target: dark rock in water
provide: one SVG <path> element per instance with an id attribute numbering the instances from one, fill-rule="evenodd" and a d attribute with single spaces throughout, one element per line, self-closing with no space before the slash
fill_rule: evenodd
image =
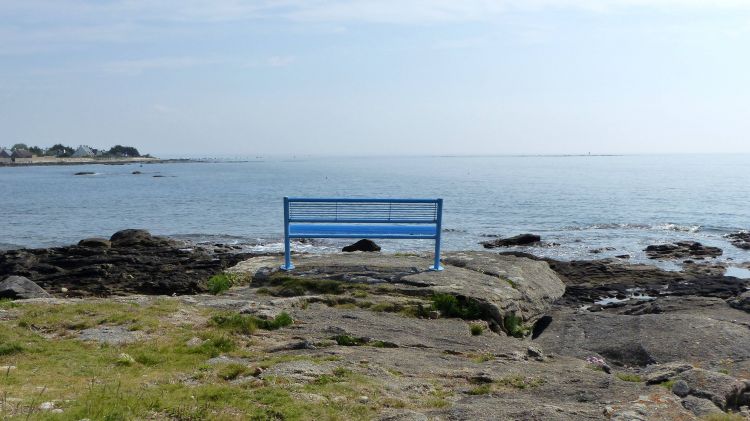
<path id="1" fill-rule="evenodd" d="M 78 176 L 83 175 L 94 175 L 95 173 L 96 172 L 84 171 L 82 172 L 76 172 L 74 175 Z"/>
<path id="2" fill-rule="evenodd" d="M 101 238 L 90 238 L 79 241 L 78 245 L 82 247 L 99 248 L 110 248 L 112 244 L 110 240 L 105 239 Z"/>
<path id="3" fill-rule="evenodd" d="M 730 243 L 739 248 L 747 250 L 750 250 L 750 232 L 737 232 L 739 233 L 734 233 L 726 235 L 726 238 L 729 239 Z"/>
<path id="4" fill-rule="evenodd" d="M 45 290 L 35 283 L 27 278 L 22 276 L 10 276 L 0 283 L 0 298 L 21 299 L 40 298 L 51 297 Z"/>
<path id="5" fill-rule="evenodd" d="M 672 259 L 695 258 L 717 257 L 722 255 L 723 251 L 717 247 L 705 246 L 700 243 L 687 241 L 688 242 L 677 242 L 673 244 L 651 245 L 644 250 L 649 258 L 654 259 Z"/>
<path id="6" fill-rule="evenodd" d="M 103 296 L 129 294 L 194 294 L 206 291 L 205 283 L 210 277 L 252 255 L 226 251 L 213 253 L 197 248 L 186 248 L 185 244 L 172 239 L 155 236 L 144 230 L 123 230 L 114 234 L 111 239 L 112 247 L 93 246 L 106 244 L 107 239 L 83 240 L 84 245 L 39 249 L 31 249 L 0 251 L 0 278 L 10 275 L 23 275 L 54 294 L 66 288 L 65 297 Z"/>
<path id="7" fill-rule="evenodd" d="M 538 235 L 532 234 L 522 234 L 513 237 L 498 239 L 497 240 L 481 242 L 484 247 L 489 249 L 493 248 L 502 247 L 521 246 L 526 245 L 532 245 L 540 242 L 542 238 Z"/>
<path id="8" fill-rule="evenodd" d="M 598 248 L 589 250 L 589 253 L 594 254 L 599 254 L 605 251 L 612 251 L 617 250 L 613 247 L 601 247 L 603 248 Z"/>
<path id="9" fill-rule="evenodd" d="M 161 175 L 154 175 L 151 177 L 158 178 L 162 178 L 167 176 Z"/>
<path id="10" fill-rule="evenodd" d="M 376 252 L 381 250 L 381 247 L 371 240 L 367 239 L 362 239 L 350 245 L 343 247 L 342 250 L 344 252 L 352 252 L 356 251 L 371 252 Z"/>
<path id="11" fill-rule="evenodd" d="M 139 175 L 143 173 L 140 171 L 133 171 L 132 174 L 135 175 Z"/>
<path id="12" fill-rule="evenodd" d="M 619 259 L 630 259 L 631 256 L 627 254 L 622 254 L 624 255 L 616 255 L 615 257 Z"/>

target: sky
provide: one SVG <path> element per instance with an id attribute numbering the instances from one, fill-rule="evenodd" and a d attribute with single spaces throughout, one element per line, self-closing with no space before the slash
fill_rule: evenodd
<path id="1" fill-rule="evenodd" d="M 227 0 L 0 0 L 0 146 L 19 142 L 43 146 L 59 143 L 107 148 L 115 144 L 134 145 L 143 153 L 174 156 L 365 155 L 434 155 L 712 153 L 750 153 L 750 0 Z"/>

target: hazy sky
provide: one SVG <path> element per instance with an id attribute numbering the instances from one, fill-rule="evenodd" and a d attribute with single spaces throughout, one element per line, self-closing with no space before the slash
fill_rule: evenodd
<path id="1" fill-rule="evenodd" d="M 750 152 L 750 0 L 281 0 L 277 1 L 205 0 L 0 0 L 0 145 L 64 143 L 108 147 L 118 143 L 137 146 L 142 152 L 203 155 L 232 154 L 493 154 L 554 153 Z"/>

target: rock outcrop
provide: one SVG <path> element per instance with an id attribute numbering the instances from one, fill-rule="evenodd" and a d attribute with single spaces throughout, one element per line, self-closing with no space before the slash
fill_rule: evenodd
<path id="1" fill-rule="evenodd" d="M 644 250 L 649 258 L 666 260 L 673 259 L 682 259 L 689 258 L 696 259 L 711 258 L 720 256 L 724 253 L 720 248 L 716 247 L 706 246 L 698 242 L 685 241 L 687 242 L 677 242 L 673 244 L 669 244 L 653 245 L 649 246 Z"/>
<path id="2" fill-rule="evenodd" d="M 109 240 L 96 238 L 82 240 L 78 245 L 45 249 L 23 249 L 0 252 L 0 277 L 14 275 L 23 276 L 30 279 L 53 295 L 74 297 L 99 296 L 140 293 L 145 294 L 193 294 L 205 291 L 205 283 L 209 277 L 251 255 L 229 252 L 217 253 L 206 251 L 171 239 L 153 236 L 146 230 L 126 230 L 115 233 Z"/>
<path id="3" fill-rule="evenodd" d="M 20 299 L 39 298 L 45 298 L 50 296 L 45 290 L 38 285 L 27 278 L 22 276 L 11 276 L 0 282 L 0 298 Z"/>

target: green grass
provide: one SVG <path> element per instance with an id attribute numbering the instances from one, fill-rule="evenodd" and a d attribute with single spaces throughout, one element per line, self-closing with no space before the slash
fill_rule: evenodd
<path id="1" fill-rule="evenodd" d="M 520 338 L 525 336 L 529 334 L 531 330 L 529 327 L 523 325 L 523 319 L 520 317 L 515 315 L 515 313 L 509 313 L 504 316 L 503 321 L 503 325 L 505 332 L 514 337 Z"/>
<path id="2" fill-rule="evenodd" d="M 235 313 L 223 313 L 217 314 L 211 317 L 211 321 L 213 325 L 231 332 L 249 335 L 253 333 L 258 329 L 269 330 L 275 330 L 293 324 L 293 320 L 288 313 L 283 312 L 271 320 L 260 319 L 254 316 L 246 315 Z"/>
<path id="3" fill-rule="evenodd" d="M 444 317 L 455 317 L 470 320 L 482 319 L 484 314 L 479 305 L 472 301 L 464 299 L 460 299 L 453 295 L 449 294 L 436 294 L 431 297 L 433 308 L 439 311 Z"/>
<path id="4" fill-rule="evenodd" d="M 17 342 L 13 341 L 8 341 L 4 338 L 0 337 L 1 341 L 0 342 L 0 356 L 6 356 L 20 353 L 24 351 L 24 347 Z"/>
<path id="5" fill-rule="evenodd" d="M 673 380 L 668 380 L 661 383 L 659 383 L 659 385 L 671 391 L 673 386 L 676 381 L 676 380 L 671 379 Z"/>
<path id="6" fill-rule="evenodd" d="M 702 417 L 706 421 L 746 421 L 746 418 L 740 414 L 732 413 L 728 413 L 724 414 L 713 414 Z"/>
<path id="7" fill-rule="evenodd" d="M 476 324 L 471 324 L 470 327 L 470 332 L 473 336 L 477 336 L 482 335 L 484 329 L 483 329 L 482 325 Z"/>
<path id="8" fill-rule="evenodd" d="M 211 318 L 213 310 L 190 308 L 202 315 L 193 322 L 175 323 L 175 312 L 186 309 L 180 302 L 159 300 L 148 304 L 133 305 L 107 301 L 87 302 L 56 305 L 26 303 L 18 305 L 17 319 L 0 320 L 0 343 L 5 351 L 0 357 L 0 365 L 11 363 L 17 368 L 0 374 L 0 419 L 102 420 L 157 419 L 193 420 L 216 419 L 282 419 L 289 420 L 322 419 L 330 420 L 371 419 L 376 415 L 379 389 L 371 380 L 342 368 L 333 371 L 333 382 L 322 384 L 294 384 L 280 379 L 234 384 L 229 381 L 249 374 L 249 366 L 232 364 L 213 366 L 206 363 L 209 358 L 221 355 L 248 358 L 254 366 L 267 368 L 281 362 L 295 360 L 334 361 L 336 356 L 310 357 L 294 355 L 269 356 L 263 353 L 252 354 L 244 346 L 246 340 L 233 332 L 236 320 L 229 317 L 220 327 Z M 101 324 L 128 324 L 139 323 L 155 332 L 139 342 L 121 345 L 103 345 L 79 340 L 67 330 L 71 326 L 95 326 Z M 341 396 L 345 399 L 337 403 L 299 400 L 297 396 L 301 391 L 328 397 Z M 65 412 L 58 414 L 40 412 L 39 403 L 53 400 Z M 288 315 L 269 321 L 259 328 L 279 328 L 292 322 Z M 185 343 L 196 335 L 203 341 L 199 346 L 189 347 Z M 370 403 L 358 403 L 357 396 L 370 396 Z M 6 406 L 3 396 L 20 400 Z M 240 330 L 245 328 L 245 321 L 238 324 Z"/>
<path id="9" fill-rule="evenodd" d="M 630 382 L 643 382 L 643 379 L 639 375 L 627 373 L 616 373 L 616 377 L 623 381 Z"/>
<path id="10" fill-rule="evenodd" d="M 337 342 L 338 345 L 343 346 L 361 346 L 367 344 L 366 340 L 362 338 L 357 338 L 350 335 L 342 334 L 343 335 L 338 335 L 332 338 Z"/>
<path id="11" fill-rule="evenodd" d="M 468 391 L 468 394 L 473 395 L 481 395 L 488 394 L 492 392 L 492 385 L 490 384 L 483 384 L 473 388 Z"/>
<path id="12" fill-rule="evenodd" d="M 525 389 L 532 389 L 540 386 L 545 383 L 545 379 L 535 378 L 529 378 L 519 375 L 511 375 L 513 376 L 508 376 L 501 379 L 496 382 L 498 384 L 504 386 L 522 390 Z"/>
<path id="13" fill-rule="evenodd" d="M 224 380 L 233 380 L 243 375 L 250 373 L 250 367 L 240 364 L 229 364 L 219 368 L 216 373 L 218 377 Z"/>
<path id="14" fill-rule="evenodd" d="M 270 295 L 277 296 L 286 297 L 306 295 L 310 293 L 319 294 L 327 294 L 338 295 L 344 293 L 346 289 L 342 283 L 338 281 L 319 279 L 311 279 L 287 276 L 273 276 L 270 281 L 272 288 L 267 286 L 266 287 Z"/>

